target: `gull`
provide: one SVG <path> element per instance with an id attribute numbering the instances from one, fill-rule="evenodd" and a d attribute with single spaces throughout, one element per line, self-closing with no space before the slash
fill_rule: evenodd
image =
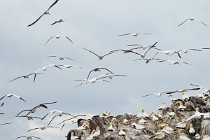
<path id="1" fill-rule="evenodd" d="M 150 35 L 152 33 L 126 33 L 118 35 L 119 36 L 131 35 L 135 37 L 136 37 L 140 34 L 145 35 Z"/>
<path id="2" fill-rule="evenodd" d="M 18 136 L 20 137 L 16 137 L 15 139 L 24 138 L 26 138 L 26 140 L 32 140 L 34 138 L 41 140 L 43 140 L 39 137 L 33 136 Z"/>
<path id="3" fill-rule="evenodd" d="M 104 57 L 113 53 L 115 53 L 115 51 L 111 51 L 108 53 L 103 55 L 99 55 L 92 51 L 85 48 L 82 48 L 85 50 L 95 55 L 100 59 L 98 60 L 102 60 Z"/>
<path id="4" fill-rule="evenodd" d="M 66 20 L 64 19 L 60 19 L 55 21 L 50 25 L 55 25 L 55 24 L 64 22 Z"/>
<path id="5" fill-rule="evenodd" d="M 56 56 L 49 56 L 45 58 L 53 58 L 51 57 L 58 58 L 60 60 L 65 60 L 66 59 L 71 60 L 75 62 L 77 62 L 75 60 L 68 57 Z"/>
<path id="6" fill-rule="evenodd" d="M 198 21 L 205 26 L 207 26 L 207 24 L 206 24 L 200 20 L 196 18 L 192 17 L 189 18 L 185 20 L 180 24 L 178 26 L 184 25 L 183 24 L 187 21 Z"/>
<path id="7" fill-rule="evenodd" d="M 106 68 L 98 67 L 93 69 L 88 73 L 87 80 L 88 82 L 89 77 L 92 72 L 97 72 L 103 70 L 105 70 L 113 74 L 115 74 L 113 72 Z"/>
<path id="8" fill-rule="evenodd" d="M 38 127 L 31 129 L 28 130 L 27 132 L 28 132 L 39 129 L 42 130 L 44 130 L 48 128 L 58 128 L 60 127 L 50 126 L 44 126 L 42 127 Z"/>
<path id="9" fill-rule="evenodd" d="M 37 18 L 39 19 L 37 19 L 32 23 L 27 26 L 29 27 L 33 25 L 37 22 L 45 15 L 50 15 L 49 10 L 60 0 L 55 0 L 45 12 L 39 17 Z"/>
<path id="10" fill-rule="evenodd" d="M 52 64 L 50 64 L 45 66 L 41 68 L 40 67 L 37 71 L 36 69 L 36 72 L 42 71 L 40 70 L 45 71 L 50 67 L 55 67 L 61 70 L 62 70 L 58 65 Z"/>
<path id="11" fill-rule="evenodd" d="M 0 98 L 0 100 L 1 100 L 5 98 L 15 97 L 18 98 L 23 101 L 26 102 L 26 100 L 25 100 L 21 97 L 15 94 L 7 94 L 5 95 Z"/>
<path id="12" fill-rule="evenodd" d="M 31 109 L 23 110 L 19 112 L 16 116 L 16 117 L 20 115 L 20 114 L 24 112 L 29 112 L 25 115 L 27 116 L 31 113 L 35 113 L 35 112 L 37 109 L 42 107 L 43 108 L 47 109 L 48 107 L 45 105 L 50 104 L 54 104 L 58 102 L 56 101 L 54 102 L 42 103 L 36 106 Z"/>
<path id="13" fill-rule="evenodd" d="M 12 124 L 12 122 L 8 122 L 6 123 L 0 124 L 0 126 L 11 124 Z"/>
<path id="14" fill-rule="evenodd" d="M 60 39 L 61 37 L 65 37 L 67 39 L 72 43 L 74 42 L 67 36 L 57 35 L 54 36 L 51 36 L 47 41 L 45 44 L 45 45 L 53 38 Z"/>
<path id="15" fill-rule="evenodd" d="M 28 79 L 29 79 L 30 74 L 31 75 L 34 75 L 34 80 L 33 81 L 35 82 L 36 77 L 38 74 L 42 74 L 44 73 L 40 73 L 34 72 L 36 73 L 32 73 L 25 75 L 17 77 L 12 80 L 8 81 L 11 82 L 21 78 Z"/>

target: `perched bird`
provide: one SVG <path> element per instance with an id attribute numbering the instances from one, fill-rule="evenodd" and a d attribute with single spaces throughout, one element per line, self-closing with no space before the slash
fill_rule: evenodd
<path id="1" fill-rule="evenodd" d="M 65 60 L 66 59 L 71 60 L 75 62 L 77 62 L 73 59 L 68 57 L 56 56 L 49 56 L 45 58 L 58 58 L 60 60 Z"/>
<path id="2" fill-rule="evenodd" d="M 166 108 L 166 103 L 164 102 L 162 102 L 159 108 L 159 110 L 162 110 Z"/>
<path id="3" fill-rule="evenodd" d="M 0 100 L 1 100 L 5 98 L 15 97 L 18 98 L 23 101 L 26 102 L 26 100 L 25 100 L 21 97 L 15 94 L 7 94 L 5 95 L 0 98 Z"/>
<path id="4" fill-rule="evenodd" d="M 99 60 L 101 60 L 106 56 L 111 55 L 109 54 L 115 53 L 115 51 L 111 51 L 108 53 L 103 55 L 99 55 L 92 51 L 85 48 L 82 48 L 85 50 L 93 54 L 99 58 Z"/>
<path id="5" fill-rule="evenodd" d="M 195 133 L 195 129 L 193 128 L 193 124 L 191 122 L 189 128 L 190 128 L 189 131 L 190 134 L 194 134 Z"/>
<path id="6" fill-rule="evenodd" d="M 185 20 L 180 24 L 177 26 L 180 26 L 184 24 L 185 22 L 190 21 L 199 21 L 202 25 L 207 26 L 207 24 L 206 24 L 200 20 L 196 18 L 192 17 L 189 18 Z"/>
<path id="7" fill-rule="evenodd" d="M 39 17 L 37 17 L 39 18 L 35 20 L 35 21 L 28 25 L 28 27 L 32 26 L 33 25 L 37 22 L 45 15 L 50 15 L 49 10 L 60 0 L 55 0 L 45 12 Z"/>
<path id="8" fill-rule="evenodd" d="M 28 79 L 29 79 L 30 74 L 31 75 L 34 75 L 34 80 L 33 80 L 35 83 L 36 77 L 38 74 L 44 74 L 42 73 L 34 72 L 36 73 L 32 73 L 25 75 L 17 77 L 15 79 L 8 81 L 11 82 L 21 78 Z"/>
<path id="9" fill-rule="evenodd" d="M 45 44 L 46 46 L 48 42 L 53 38 L 60 39 L 61 37 L 65 37 L 67 39 L 72 43 L 74 42 L 67 36 L 58 35 L 54 36 L 51 36 L 47 41 Z"/>
<path id="10" fill-rule="evenodd" d="M 64 19 L 60 19 L 55 21 L 50 25 L 55 25 L 55 24 L 64 22 L 66 20 Z"/>
<path id="11" fill-rule="evenodd" d="M 39 137 L 35 136 L 18 136 L 20 137 L 16 137 L 15 139 L 26 138 L 26 140 L 32 140 L 34 138 L 41 140 L 43 140 Z"/>

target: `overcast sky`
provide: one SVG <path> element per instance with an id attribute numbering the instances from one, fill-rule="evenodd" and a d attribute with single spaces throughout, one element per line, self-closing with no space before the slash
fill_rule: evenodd
<path id="1" fill-rule="evenodd" d="M 43 16 L 37 23 L 30 27 L 26 27 L 39 17 L 53 2 L 53 0 L 15 0 L 0 0 L 0 18 L 1 16 L 0 37 L 1 47 L 0 56 L 1 67 L 0 72 L 1 76 L 0 81 L 1 91 L 0 96 L 10 93 L 14 93 L 24 98 L 27 102 L 25 103 L 14 98 L 4 99 L 5 104 L 0 110 L 6 114 L 0 116 L 0 124 L 6 122 L 14 122 L 10 125 L 0 126 L 0 140 L 12 139 L 21 135 L 35 135 L 47 140 L 48 139 L 53 140 L 64 139 L 72 125 L 65 126 L 62 131 L 55 129 L 49 129 L 45 131 L 37 130 L 31 133 L 25 132 L 30 128 L 48 124 L 49 117 L 44 121 L 29 121 L 25 119 L 19 119 L 14 117 L 17 113 L 23 109 L 29 109 L 41 103 L 48 102 L 57 101 L 58 103 L 51 106 L 39 114 L 44 114 L 53 109 L 59 109 L 74 114 L 102 114 L 105 110 L 109 110 L 113 115 L 122 114 L 129 112 L 137 114 L 143 106 L 149 112 L 156 111 L 162 101 L 170 105 L 169 99 L 165 96 L 158 98 L 152 96 L 144 99 L 140 96 L 150 93 L 187 88 L 191 87 L 190 83 L 198 84 L 208 88 L 210 85 L 209 77 L 210 65 L 209 67 L 210 53 L 208 50 L 200 52 L 191 52 L 182 55 L 182 59 L 175 55 L 169 57 L 163 54 L 159 54 L 159 58 L 189 62 L 191 65 L 171 65 L 167 62 L 163 63 L 152 62 L 147 64 L 143 61 L 132 61 L 138 56 L 131 54 L 124 54 L 118 52 L 106 57 L 101 61 L 94 55 L 82 49 L 84 47 L 102 55 L 112 50 L 129 48 L 125 45 L 137 43 L 143 45 L 151 45 L 158 41 L 157 47 L 164 50 L 177 50 L 181 49 L 210 47 L 209 35 L 210 18 L 209 0 L 196 1 L 196 0 L 128 0 L 60 0 L 50 11 L 50 15 Z M 73 80 L 85 79 L 90 71 L 96 67 L 106 67 L 116 74 L 123 74 L 128 76 L 112 78 L 111 82 L 100 82 L 92 84 L 85 84 L 77 88 L 72 88 L 80 83 Z M 75 68 L 61 70 L 54 68 L 48 70 L 41 75 L 37 76 L 36 82 L 33 82 L 32 76 L 28 79 L 19 79 L 12 82 L 7 82 L 17 77 L 31 73 L 48 64 L 70 64 L 83 67 L 83 69 Z M 151 34 L 137 37 L 129 36 L 118 36 L 119 34 L 137 32 L 146 32 Z M 188 21 L 179 27 L 177 26 L 189 17 L 194 17 L 201 20 L 209 26 L 205 26 L 198 22 L 192 22 Z M 50 37 L 55 35 L 62 35 L 67 36 L 74 42 L 73 44 L 64 38 L 58 40 L 54 38 L 50 40 L 46 46 L 44 44 Z M 76 62 L 68 60 L 61 61 L 54 58 L 45 58 L 51 55 L 66 56 L 76 60 Z M 66 19 L 65 22 L 51 26 L 50 24 L 61 18 Z M 104 73 L 104 71 L 91 74 L 92 79 L 93 77 Z"/>

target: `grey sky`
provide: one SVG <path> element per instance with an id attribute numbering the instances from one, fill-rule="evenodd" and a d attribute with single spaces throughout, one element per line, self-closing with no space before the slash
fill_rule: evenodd
<path id="1" fill-rule="evenodd" d="M 40 103 L 45 102 L 58 101 L 58 103 L 49 107 L 45 112 L 55 108 L 75 114 L 85 113 L 100 114 L 106 110 L 110 110 L 113 115 L 120 114 L 124 114 L 125 112 L 138 113 L 142 106 L 149 112 L 157 109 L 162 101 L 165 101 L 168 106 L 170 102 L 166 96 L 159 98 L 154 97 L 140 98 L 144 94 L 190 87 L 189 83 L 194 83 L 199 84 L 205 87 L 209 87 L 209 72 L 210 68 L 208 64 L 210 58 L 209 51 L 197 52 L 193 52 L 183 55 L 182 61 L 190 62 L 193 65 L 189 65 L 172 66 L 167 63 L 159 63 L 153 62 L 146 64 L 142 61 L 132 61 L 137 58 L 135 55 L 116 53 L 106 57 L 101 62 L 93 55 L 82 49 L 84 47 L 93 50 L 99 54 L 104 54 L 114 49 L 128 48 L 126 44 L 138 43 L 144 45 L 150 45 L 158 41 L 157 47 L 166 50 L 176 50 L 180 49 L 210 47 L 209 32 L 210 20 L 210 11 L 209 9 L 210 1 L 206 0 L 199 1 L 191 0 L 163 0 L 159 1 L 155 0 L 88 0 L 84 1 L 80 0 L 60 0 L 50 11 L 51 16 L 44 16 L 36 24 L 31 27 L 27 27 L 47 9 L 53 0 L 44 1 L 38 0 L 21 0 L 17 1 L 11 0 L 0 0 L 0 15 L 1 19 L 0 34 L 1 47 L 0 56 L 1 67 L 0 71 L 1 75 L 0 82 L 2 96 L 12 92 L 25 98 L 28 102 L 24 103 L 15 99 L 6 99 L 4 107 L 0 109 L 0 112 L 5 112 L 5 115 L 0 116 L 1 122 L 15 122 L 11 125 L 5 126 L 0 126 L 0 139 L 11 139 L 21 135 L 27 134 L 26 131 L 34 126 L 39 126 L 47 123 L 29 121 L 22 119 L 13 118 L 20 110 L 30 108 Z M 109 83 L 99 83 L 83 85 L 77 88 L 72 88 L 78 84 L 74 80 L 86 78 L 89 71 L 98 66 L 108 68 L 116 74 L 125 74 L 129 76 L 116 78 Z M 16 77 L 33 72 L 42 67 L 51 63 L 60 64 L 71 64 L 83 67 L 84 69 L 73 68 L 61 70 L 53 68 L 41 75 L 37 75 L 37 81 L 34 83 L 32 79 L 19 79 L 10 83 L 8 81 Z M 45 132 L 36 131 L 33 135 L 37 135 L 45 139 L 50 139 L 52 140 L 63 139 L 72 125 L 67 125 L 63 131 L 49 129 L 49 131 Z M 146 36 L 141 36 L 137 37 L 127 36 L 120 37 L 116 35 L 132 32 L 148 32 L 153 34 Z M 44 47 L 45 42 L 52 36 L 58 34 L 68 36 L 73 40 L 73 44 L 63 38 L 58 40 L 53 39 Z M 195 17 L 205 22 L 208 26 L 206 27 L 198 22 L 186 22 L 183 26 L 177 27 L 182 21 L 190 17 Z M 50 55 L 69 56 L 78 62 L 67 61 L 60 61 L 53 58 L 44 58 Z M 65 22 L 51 26 L 49 25 L 60 18 L 66 18 Z M 177 56 L 168 57 L 164 55 L 160 56 L 165 59 L 180 60 Z M 103 73 L 93 73 L 93 77 Z"/>

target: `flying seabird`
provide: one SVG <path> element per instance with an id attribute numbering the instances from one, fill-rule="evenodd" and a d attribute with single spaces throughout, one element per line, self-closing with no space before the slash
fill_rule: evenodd
<path id="1" fill-rule="evenodd" d="M 60 0 L 55 0 L 54 3 L 52 3 L 48 9 L 39 17 L 37 18 L 39 19 L 37 19 L 32 23 L 27 26 L 29 27 L 33 25 L 37 22 L 45 15 L 50 15 L 49 10 Z"/>
<path id="2" fill-rule="evenodd" d="M 152 33 L 126 33 L 118 35 L 119 36 L 131 35 L 135 37 L 136 37 L 140 34 L 145 35 L 150 35 Z"/>
<path id="3" fill-rule="evenodd" d="M 11 122 L 6 122 L 8 123 L 4 123 L 0 124 L 0 126 L 11 124 L 13 123 Z"/>
<path id="4" fill-rule="evenodd" d="M 186 21 L 197 21 L 201 22 L 204 26 L 207 26 L 207 24 L 206 24 L 200 20 L 196 18 L 192 17 L 191 17 L 187 19 L 182 22 L 182 23 L 177 26 L 179 26 L 183 25 Z"/>
<path id="5" fill-rule="evenodd" d="M 48 128 L 58 128 L 60 127 L 52 126 L 44 126 L 42 127 L 38 127 L 31 129 L 27 130 L 27 132 L 28 132 L 40 129 L 40 130 L 44 130 Z"/>
<path id="6" fill-rule="evenodd" d="M 55 24 L 64 22 L 66 20 L 62 19 L 60 19 L 55 21 L 50 25 L 55 25 Z"/>
<path id="7" fill-rule="evenodd" d="M 98 67 L 93 69 L 88 73 L 87 80 L 88 82 L 89 77 L 92 72 L 97 72 L 103 70 L 105 70 L 111 73 L 111 74 L 115 74 L 113 72 L 106 68 L 100 68 Z"/>
<path id="8" fill-rule="evenodd" d="M 14 97 L 18 98 L 23 101 L 26 102 L 26 100 L 25 100 L 21 97 L 15 94 L 7 94 L 3 96 L 0 98 L 0 100 L 1 100 L 5 98 L 6 97 L 7 98 Z"/>
<path id="9" fill-rule="evenodd" d="M 38 72 L 42 70 L 42 71 L 46 71 L 49 67 L 55 67 L 61 70 L 62 70 L 58 65 L 54 64 L 48 64 L 50 65 L 43 66 L 43 67 L 38 69 L 38 70 L 35 71 Z"/>
<path id="10" fill-rule="evenodd" d="M 108 53 L 103 55 L 99 55 L 92 51 L 85 48 L 82 48 L 85 50 L 95 55 L 100 59 L 98 60 L 102 60 L 104 57 L 113 53 L 115 53 L 115 51 L 111 51 Z"/>
<path id="11" fill-rule="evenodd" d="M 74 87 L 75 88 L 81 86 L 83 84 L 87 84 L 87 82 L 94 83 L 98 82 L 96 81 L 105 82 L 111 82 L 105 79 L 103 79 L 103 75 L 104 76 L 107 74 L 102 74 L 98 76 L 91 79 L 86 80 L 88 79 L 76 80 L 74 81 L 77 81 L 82 82 L 80 84 Z"/>
<path id="12" fill-rule="evenodd" d="M 180 65 L 180 63 L 186 64 L 187 65 L 192 65 L 190 63 L 182 61 L 183 62 L 179 61 L 173 60 L 168 60 L 166 61 L 170 62 L 170 65 Z M 162 61 L 157 61 L 160 62 L 165 62 L 166 60 L 160 60 Z"/>
<path id="13" fill-rule="evenodd" d="M 54 36 L 51 36 L 47 41 L 45 44 L 46 46 L 48 42 L 53 38 L 60 39 L 61 37 L 65 37 L 67 39 L 72 43 L 74 42 L 67 36 L 58 35 Z"/>
<path id="14" fill-rule="evenodd" d="M 56 101 L 54 102 L 42 103 L 36 106 L 31 109 L 23 110 L 19 112 L 16 116 L 16 117 L 20 115 L 21 113 L 26 112 L 27 112 L 26 116 L 27 116 L 31 113 L 34 113 L 37 109 L 42 107 L 43 108 L 47 109 L 48 107 L 45 105 L 50 104 L 54 104 L 58 102 Z"/>
<path id="15" fill-rule="evenodd" d="M 34 75 L 34 80 L 33 80 L 35 83 L 36 76 L 39 74 L 44 74 L 42 73 L 34 72 L 36 73 L 32 73 L 25 75 L 17 77 L 15 79 L 8 81 L 10 82 L 14 81 L 20 78 L 28 79 L 30 75 Z"/>
<path id="16" fill-rule="evenodd" d="M 83 69 L 82 67 L 74 65 L 62 64 L 58 64 L 60 65 L 56 65 L 60 67 L 62 66 L 66 68 L 70 68 L 74 67 L 78 68 Z"/>
<path id="17" fill-rule="evenodd" d="M 73 59 L 68 57 L 56 56 L 49 56 L 45 58 L 53 58 L 51 57 L 58 58 L 60 60 L 65 60 L 66 59 L 71 60 L 75 62 L 77 62 Z"/>
<path id="18" fill-rule="evenodd" d="M 15 139 L 24 138 L 26 138 L 26 140 L 32 140 L 34 138 L 41 140 L 43 140 L 39 137 L 35 136 L 18 136 L 20 137 L 16 137 Z"/>

